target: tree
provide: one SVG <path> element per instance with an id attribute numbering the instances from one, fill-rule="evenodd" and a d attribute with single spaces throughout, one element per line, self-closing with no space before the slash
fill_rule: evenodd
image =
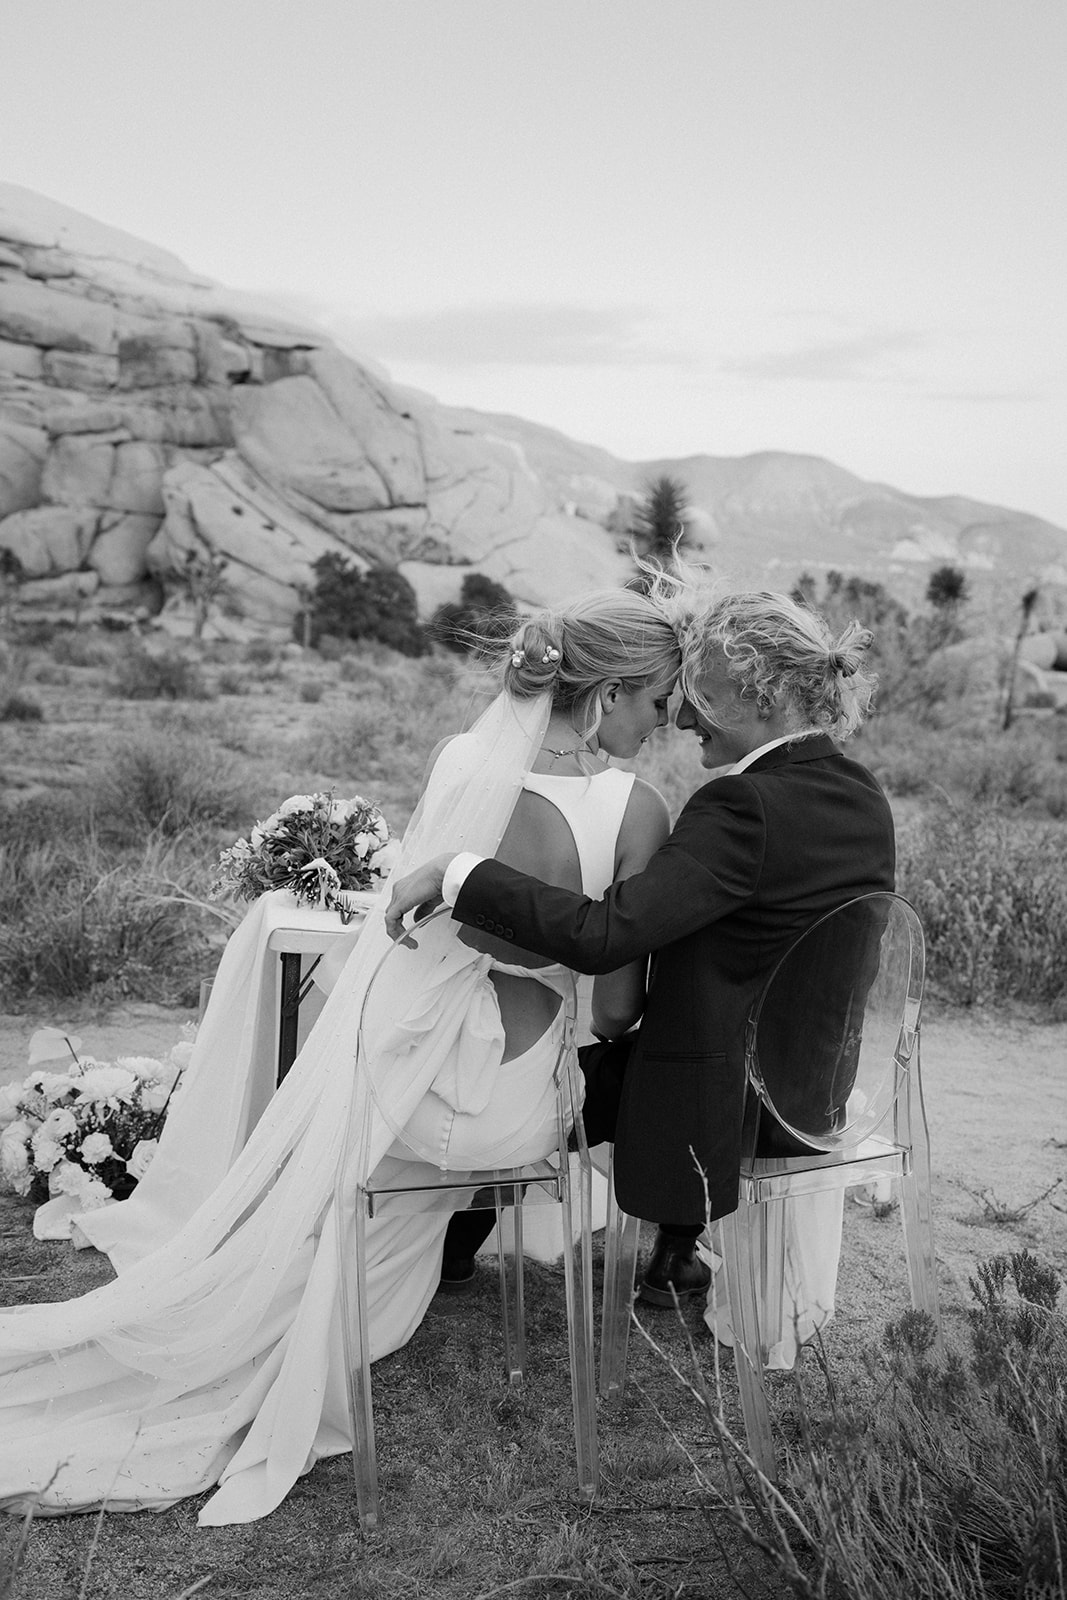
<path id="1" fill-rule="evenodd" d="M 1015 682 L 1022 641 L 1027 632 L 1031 616 L 1039 596 L 1039 589 L 1036 585 L 1024 593 L 1020 602 L 1020 618 L 1008 669 L 1002 728 L 1007 731 L 1011 726 L 1013 719 Z"/>
<path id="2" fill-rule="evenodd" d="M 965 574 L 959 569 L 946 563 L 931 573 L 926 590 L 926 599 L 937 611 L 954 613 L 968 598 Z"/>
<path id="3" fill-rule="evenodd" d="M 411 585 L 395 568 L 380 566 L 369 568 L 365 573 L 338 552 L 327 552 L 312 565 L 316 582 L 305 610 L 302 631 L 315 644 L 324 633 L 348 639 L 373 638 L 410 657 L 424 655 L 428 647 L 425 632 L 418 622 L 417 598 Z"/>
<path id="4" fill-rule="evenodd" d="M 644 499 L 635 508 L 631 529 L 634 546 L 640 556 L 666 570 L 672 568 L 676 551 L 685 544 L 687 518 L 690 507 L 686 485 L 680 480 L 664 473 L 648 483 Z"/>
<path id="5" fill-rule="evenodd" d="M 194 616 L 193 637 L 197 642 L 201 639 L 212 607 L 227 587 L 227 560 L 223 555 L 210 549 L 194 548 L 186 552 L 183 564 L 177 574 L 193 605 Z"/>
<path id="6" fill-rule="evenodd" d="M 507 638 L 513 633 L 519 617 L 513 598 L 505 587 L 480 573 L 472 573 L 465 576 L 462 582 L 459 601 L 443 603 L 432 616 L 428 631 L 448 648 L 458 653 L 465 653 Z"/>

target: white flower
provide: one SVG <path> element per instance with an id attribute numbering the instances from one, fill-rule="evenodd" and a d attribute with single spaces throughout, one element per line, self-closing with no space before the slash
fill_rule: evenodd
<path id="1" fill-rule="evenodd" d="M 171 1093 L 171 1085 L 164 1082 L 157 1082 L 143 1086 L 142 1101 L 145 1110 L 152 1112 L 160 1112 L 167 1103 Z"/>
<path id="2" fill-rule="evenodd" d="M 30 1169 L 27 1140 L 31 1130 L 29 1124 L 23 1121 L 17 1121 L 9 1126 L 0 1137 L 0 1175 L 19 1195 L 25 1195 L 31 1187 L 33 1175 Z"/>
<path id="3" fill-rule="evenodd" d="M 126 1163 L 127 1172 L 134 1178 L 139 1180 L 143 1177 L 155 1154 L 158 1144 L 158 1140 L 154 1139 L 140 1141 L 136 1144 L 130 1157 Z"/>
<path id="4" fill-rule="evenodd" d="M 133 1074 L 117 1066 L 95 1065 L 76 1082 L 79 1103 L 107 1101 L 116 1104 L 121 1101 L 127 1101 L 132 1097 L 138 1081 Z"/>
<path id="5" fill-rule="evenodd" d="M 61 1029 L 49 1027 L 35 1031 L 30 1038 L 28 1054 L 28 1065 L 32 1067 L 42 1062 L 61 1060 L 68 1063 L 76 1057 L 81 1044 L 80 1038 L 67 1034 Z"/>
<path id="6" fill-rule="evenodd" d="M 138 1079 L 144 1081 L 151 1081 L 159 1078 L 164 1070 L 162 1063 L 158 1060 L 153 1058 L 133 1056 L 116 1057 L 115 1065 L 134 1075 Z"/>
<path id="7" fill-rule="evenodd" d="M 42 1070 L 28 1075 L 23 1087 L 42 1094 L 49 1102 L 61 1099 L 73 1089 L 80 1078 L 80 1073 L 76 1070 L 69 1073 L 55 1073 Z"/>
<path id="8" fill-rule="evenodd" d="M 66 1107 L 57 1107 L 50 1112 L 41 1125 L 40 1131 L 48 1137 L 60 1142 L 73 1135 L 79 1130 L 77 1120 L 73 1113 Z"/>
<path id="9" fill-rule="evenodd" d="M 377 851 L 370 866 L 371 871 L 384 878 L 392 871 L 399 857 L 399 845 L 395 840 L 390 840 Z"/>
<path id="10" fill-rule="evenodd" d="M 38 1130 L 33 1136 L 31 1141 L 34 1165 L 42 1173 L 50 1172 L 64 1156 L 63 1147 L 57 1142 L 46 1136 L 42 1136 L 42 1130 Z"/>
<path id="11" fill-rule="evenodd" d="M 194 1048 L 194 1039 L 184 1039 L 170 1049 L 167 1059 L 167 1064 L 175 1069 L 176 1073 L 183 1072 L 188 1065 Z"/>
<path id="12" fill-rule="evenodd" d="M 114 1148 L 108 1135 L 102 1132 L 92 1132 L 83 1141 L 80 1148 L 80 1154 L 84 1161 L 91 1166 L 95 1166 L 115 1155 Z"/>
<path id="13" fill-rule="evenodd" d="M 352 802 L 341 800 L 333 800 L 330 807 L 329 820 L 332 825 L 341 825 L 346 821 L 351 811 Z"/>
<path id="14" fill-rule="evenodd" d="M 353 845 L 357 855 L 361 860 L 365 858 L 370 850 L 376 848 L 376 840 L 374 835 L 366 831 L 361 831 L 354 836 Z"/>
<path id="15" fill-rule="evenodd" d="M 313 795 L 295 795 L 284 801 L 271 821 L 284 819 L 295 814 L 315 812 L 317 796 Z"/>
<path id="16" fill-rule="evenodd" d="M 4 1128 L 19 1117 L 21 1108 L 20 1103 L 23 1090 L 21 1085 L 11 1084 L 0 1087 L 0 1129 Z"/>
<path id="17" fill-rule="evenodd" d="M 63 1162 L 50 1175 L 49 1186 L 49 1195 L 69 1194 L 76 1198 L 83 1209 L 88 1210 L 97 1208 L 109 1202 L 113 1198 L 106 1184 L 75 1163 Z"/>

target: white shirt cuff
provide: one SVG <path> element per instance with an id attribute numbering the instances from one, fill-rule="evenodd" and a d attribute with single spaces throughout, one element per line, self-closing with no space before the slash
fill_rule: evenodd
<path id="1" fill-rule="evenodd" d="M 446 905 L 454 907 L 467 876 L 485 858 L 470 852 L 462 852 L 453 857 L 445 872 L 442 884 L 442 897 Z"/>

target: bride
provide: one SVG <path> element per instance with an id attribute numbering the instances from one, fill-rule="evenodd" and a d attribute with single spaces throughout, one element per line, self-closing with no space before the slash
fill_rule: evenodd
<path id="1" fill-rule="evenodd" d="M 120 1270 L 117 1279 L 72 1302 L 24 1306 L 0 1314 L 0 1508 L 53 1512 L 158 1508 L 219 1485 L 198 1518 L 203 1526 L 245 1522 L 269 1514 L 318 1458 L 350 1449 L 340 1321 L 333 1183 L 348 1127 L 360 1125 L 368 1088 L 353 1066 L 362 999 L 389 943 L 383 919 L 385 888 L 294 1066 L 252 1130 L 231 1091 L 224 1114 L 211 1118 L 213 1063 L 204 1049 L 189 1093 L 210 1179 L 198 1183 L 190 1117 L 156 1157 L 173 1197 L 183 1165 L 189 1201 L 169 1214 L 146 1183 L 143 1207 L 126 1202 L 82 1225 L 108 1248 Z M 620 589 L 526 621 L 507 645 L 500 693 L 472 728 L 440 747 L 402 847 L 397 873 L 442 851 L 473 850 L 590 896 L 641 869 L 670 830 L 666 806 L 654 788 L 605 761 L 633 757 L 666 714 L 681 659 L 668 601 Z M 451 1170 L 533 1159 L 549 1149 L 554 1125 L 553 1069 L 561 1023 L 561 968 L 506 941 L 446 921 L 427 944 L 421 980 L 395 996 L 396 1021 L 419 1041 L 376 1065 L 388 1085 L 389 1106 L 371 1104 L 363 1176 L 412 1155 L 393 1139 L 398 1127 Z M 447 1212 L 422 1213 L 368 1220 L 366 1265 L 373 1360 L 401 1347 L 419 1326 L 437 1284 Z M 643 1006 L 645 967 L 640 961 L 596 980 L 592 1009 L 596 1031 L 613 1037 L 636 1022 Z M 235 1082 L 231 1062 L 216 1060 L 223 1081 Z"/>

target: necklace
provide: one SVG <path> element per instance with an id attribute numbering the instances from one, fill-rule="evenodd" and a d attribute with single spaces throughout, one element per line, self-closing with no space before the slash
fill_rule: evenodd
<path id="1" fill-rule="evenodd" d="M 541 749 L 552 756 L 557 760 L 569 756 L 577 757 L 581 753 L 589 754 L 587 747 L 584 741 L 579 746 L 569 749 L 558 749 L 542 744 Z"/>

